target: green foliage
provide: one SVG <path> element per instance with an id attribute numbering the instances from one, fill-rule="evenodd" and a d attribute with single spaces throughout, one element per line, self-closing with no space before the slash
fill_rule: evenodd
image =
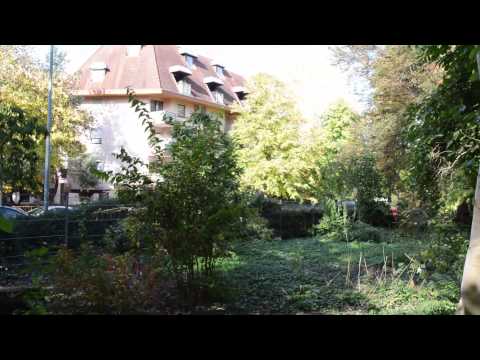
<path id="1" fill-rule="evenodd" d="M 343 198 L 352 196 L 352 187 L 347 184 L 349 173 L 348 163 L 354 154 L 358 152 L 360 147 L 354 134 L 355 128 L 359 121 L 359 116 L 343 101 L 338 101 L 330 106 L 315 125 L 302 137 L 302 141 L 298 147 L 299 158 L 297 167 L 301 170 L 298 185 L 299 191 L 303 200 L 318 202 L 325 198 Z"/>
<path id="2" fill-rule="evenodd" d="M 315 226 L 315 234 L 322 236 L 327 236 L 332 239 L 339 240 L 350 241 L 350 233 L 352 225 L 352 222 L 346 213 L 343 214 L 341 209 L 337 206 L 336 202 L 331 200 L 327 200 L 324 204 L 324 214 L 319 224 Z"/>
<path id="3" fill-rule="evenodd" d="M 349 170 L 346 180 L 349 188 L 356 192 L 355 196 L 358 201 L 360 206 L 364 203 L 372 202 L 376 198 L 382 197 L 382 178 L 377 169 L 375 159 L 370 155 L 366 154 L 361 156 L 350 159 L 348 166 Z"/>
<path id="4" fill-rule="evenodd" d="M 13 223 L 11 220 L 4 218 L 1 214 L 0 217 L 0 232 L 3 232 L 11 234 L 13 231 Z"/>
<path id="5" fill-rule="evenodd" d="M 75 159 L 69 161 L 69 170 L 68 168 L 69 175 L 75 176 L 78 181 L 80 188 L 87 190 L 93 188 L 98 184 L 99 180 L 96 175 L 96 171 L 97 164 L 94 158 L 85 154 L 82 154 Z"/>
<path id="6" fill-rule="evenodd" d="M 173 295 L 166 273 L 166 262 L 164 254 L 158 253 L 148 258 L 136 256 L 130 253 L 125 253 L 121 255 L 114 255 L 99 253 L 90 246 L 86 245 L 81 248 L 79 253 L 75 254 L 72 250 L 62 248 L 44 265 L 40 263 L 34 267 L 46 276 L 38 285 L 54 285 L 48 290 L 29 294 L 28 300 L 30 307 L 29 313 L 82 314 L 126 314 L 152 312 L 166 312 L 168 298 Z M 40 258 L 38 254 L 30 254 Z"/>
<path id="7" fill-rule="evenodd" d="M 383 241 L 382 233 L 376 228 L 366 223 L 360 221 L 356 221 L 358 222 L 353 223 L 349 233 L 349 237 L 350 241 L 369 242 L 374 242 L 378 243 Z"/>
<path id="8" fill-rule="evenodd" d="M 234 109 L 238 113 L 232 135 L 237 145 L 237 150 L 239 166 L 244 169 L 241 179 L 243 188 L 252 188 L 273 197 L 288 198 L 294 199 L 299 197 L 297 192 L 296 179 L 299 169 L 295 161 L 297 154 L 299 135 L 298 128 L 301 121 L 301 116 L 296 107 L 292 97 L 283 83 L 266 74 L 259 74 L 251 79 L 247 86 L 250 92 L 243 106 L 239 106 Z"/>
<path id="9" fill-rule="evenodd" d="M 353 242 L 345 243 L 323 238 L 309 238 L 272 242 L 255 242 L 234 246 L 235 256 L 221 261 L 226 283 L 233 284 L 237 290 L 224 306 L 228 314 L 373 314 L 385 313 L 394 314 L 452 314 L 457 299 L 451 295 L 458 290 L 458 285 L 450 281 L 437 281 L 427 284 L 417 281 L 418 263 L 408 264 L 409 260 L 404 254 L 412 258 L 418 255 L 428 243 L 428 238 L 419 242 L 410 237 L 400 237 L 401 233 L 387 231 L 388 237 L 396 237 L 397 241 L 379 244 L 372 242 Z M 395 272 L 387 265 L 387 275 L 381 275 L 386 255 L 390 265 L 392 254 L 394 258 Z M 360 287 L 358 285 L 358 264 L 361 255 Z M 346 282 L 348 265 L 350 261 L 350 282 Z M 407 260 L 403 265 L 397 262 L 403 258 Z M 365 268 L 365 263 L 368 269 L 368 276 Z M 414 282 L 409 281 L 413 276 Z"/>
<path id="10" fill-rule="evenodd" d="M 257 199 L 255 206 L 258 207 L 261 216 L 266 219 L 266 222 L 273 231 L 273 235 L 278 238 L 285 239 L 310 236 L 314 225 L 317 224 L 322 216 L 323 210 L 318 206 L 314 206 L 305 204 L 301 204 L 290 201 L 286 202 L 282 202 L 272 199 L 261 197 Z"/>
<path id="11" fill-rule="evenodd" d="M 406 130 L 406 136 L 409 141 L 408 151 L 411 155 L 412 161 L 412 179 L 415 186 L 422 187 L 420 194 L 424 193 L 422 200 L 438 209 L 438 200 L 443 196 L 452 180 L 459 181 L 459 186 L 471 190 L 458 193 L 458 204 L 470 197 L 475 186 L 480 151 L 479 140 L 480 136 L 479 117 L 480 82 L 477 68 L 476 55 L 480 49 L 478 45 L 431 45 L 416 47 L 420 62 L 424 64 L 429 63 L 437 65 L 443 69 L 443 79 L 432 93 L 410 109 L 411 124 Z"/>
<path id="12" fill-rule="evenodd" d="M 189 119 L 182 121 L 165 118 L 165 122 L 172 126 L 172 142 L 165 152 L 156 135 L 146 106 L 130 93 L 131 106 L 138 112 L 156 156 L 156 161 L 149 166 L 150 175 L 145 171 L 146 165 L 137 159 L 129 156 L 123 148 L 118 157 L 124 164 L 120 172 L 107 174 L 119 188 L 119 198 L 138 202 L 141 208 L 134 216 L 141 226 L 139 230 L 149 235 L 150 247 L 164 248 L 170 256 L 179 287 L 189 291 L 197 280 L 203 276 L 212 276 L 217 260 L 228 255 L 229 246 L 245 229 L 247 219 L 250 213 L 238 189 L 240 170 L 237 164 L 231 139 L 222 131 L 222 123 L 216 118 L 201 112 L 193 113 Z"/>
<path id="13" fill-rule="evenodd" d="M 415 138 L 407 139 L 404 135 L 406 129 L 416 121 L 410 114 L 410 108 L 422 103 L 427 96 L 438 86 L 442 76 L 442 69 L 431 62 L 419 63 L 416 50 L 412 47 L 401 45 L 377 46 L 364 46 L 350 45 L 333 49 L 336 64 L 343 70 L 355 75 L 356 81 L 362 80 L 366 83 L 362 91 L 368 107 L 363 116 L 363 120 L 359 129 L 359 133 L 368 152 L 374 155 L 378 169 L 384 180 L 386 193 L 389 197 L 393 194 L 400 194 L 414 203 L 419 197 L 424 199 L 436 191 L 431 180 L 426 178 L 422 183 L 412 172 L 413 167 L 423 171 L 427 177 L 432 175 L 431 167 L 427 165 L 424 157 L 415 157 L 409 149 Z"/>
<path id="14" fill-rule="evenodd" d="M 25 189 L 33 191 L 38 190 L 39 182 L 37 171 L 37 167 L 39 160 L 36 145 L 40 138 L 46 134 L 46 129 L 39 124 L 38 118 L 31 117 L 20 108 L 7 102 L 0 101 L 0 193 L 5 185 L 14 191 Z"/>
<path id="15" fill-rule="evenodd" d="M 454 224 L 445 223 L 443 224 L 434 224 L 431 228 L 431 239 L 428 247 L 421 255 L 420 261 L 424 264 L 427 271 L 428 276 L 448 275 L 460 283 L 462 277 L 465 258 L 469 244 L 468 229 L 463 229 Z"/>
<path id="16" fill-rule="evenodd" d="M 401 219 L 400 224 L 402 228 L 409 230 L 422 231 L 426 230 L 429 221 L 429 217 L 425 210 L 420 208 L 408 208 L 401 212 L 400 217 Z"/>
<path id="17" fill-rule="evenodd" d="M 34 129 L 32 121 L 36 128 L 46 128 L 47 114 L 48 74 L 40 63 L 34 60 L 30 47 L 22 45 L 0 45 L 0 103 L 8 104 L 14 109 L 20 109 L 23 115 L 17 111 L 18 129 L 22 128 L 31 133 Z M 53 169 L 61 168 L 62 156 L 75 157 L 85 149 L 78 136 L 90 126 L 92 120 L 87 113 L 79 109 L 80 102 L 78 97 L 72 96 L 72 91 L 75 87 L 75 78 L 66 74 L 60 69 L 54 68 L 53 92 L 54 96 L 53 119 L 53 125 L 51 130 L 52 152 L 51 162 L 52 166 L 51 174 L 57 174 Z M 26 176 L 14 175 L 17 181 L 41 182 L 41 166 L 43 162 L 45 145 L 42 131 L 37 131 L 37 136 L 33 137 L 31 144 L 22 151 L 23 156 L 32 156 L 36 154 L 37 173 L 33 176 Z M 19 171 L 25 171 L 26 166 L 22 161 L 18 162 L 24 166 L 18 166 Z M 28 161 L 28 169 L 33 168 L 36 163 Z M 0 134 L 9 134 L 1 129 Z M 26 186 L 26 190 L 33 190 L 30 186 Z M 0 126 L 6 121 L 1 119 Z M 5 165 L 5 160 L 0 162 Z"/>

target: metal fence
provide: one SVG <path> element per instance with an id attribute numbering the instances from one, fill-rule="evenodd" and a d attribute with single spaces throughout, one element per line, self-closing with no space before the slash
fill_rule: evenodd
<path id="1" fill-rule="evenodd" d="M 59 208 L 50 211 L 45 214 L 30 215 L 25 218 L 18 218 L 13 220 L 13 233 L 0 232 L 0 287 L 8 285 L 14 282 L 19 282 L 27 281 L 29 274 L 24 271 L 29 266 L 29 259 L 28 252 L 43 247 L 48 248 L 50 254 L 54 254 L 61 244 L 71 249 L 78 249 L 84 241 L 100 244 L 108 231 L 113 228 L 135 208 L 137 204 L 113 204 L 91 203 L 73 206 L 69 206 L 70 210 Z M 31 206 L 31 211 L 37 207 Z"/>

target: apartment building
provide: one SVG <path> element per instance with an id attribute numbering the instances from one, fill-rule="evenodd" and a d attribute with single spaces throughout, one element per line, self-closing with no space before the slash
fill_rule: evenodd
<path id="1" fill-rule="evenodd" d="M 83 135 L 82 142 L 86 145 L 87 151 L 96 161 L 99 169 L 114 170 L 119 168 L 120 164 L 112 155 L 123 147 L 131 154 L 148 163 L 152 154 L 147 141 L 146 134 L 135 112 L 129 106 L 126 88 L 129 87 L 135 91 L 137 98 L 148 105 L 158 133 L 167 144 L 170 138 L 170 127 L 162 121 L 165 112 L 179 119 L 186 118 L 197 109 L 216 114 L 222 119 L 226 132 L 232 128 L 235 116 L 231 110 L 231 104 L 242 102 L 247 94 L 244 85 L 245 81 L 243 77 L 231 71 L 227 65 L 195 53 L 188 49 L 173 45 L 113 45 L 100 47 L 81 67 L 76 94 L 82 97 L 82 108 L 88 111 L 94 119 L 94 128 L 87 134 Z M 71 190 L 71 202 L 77 202 L 80 185 L 71 172 L 68 177 Z M 112 185 L 102 182 L 89 192 L 104 195 L 112 191 Z"/>

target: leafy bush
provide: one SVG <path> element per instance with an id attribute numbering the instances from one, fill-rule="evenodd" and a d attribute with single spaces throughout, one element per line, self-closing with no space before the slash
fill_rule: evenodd
<path id="1" fill-rule="evenodd" d="M 341 209 L 335 202 L 330 200 L 325 202 L 324 206 L 325 212 L 320 222 L 314 228 L 315 234 L 320 236 L 325 235 L 338 240 L 349 240 L 349 234 L 352 224 L 346 213 L 344 216 Z"/>
<path id="2" fill-rule="evenodd" d="M 322 210 L 317 206 L 315 206 L 290 202 L 280 204 L 279 202 L 271 199 L 264 199 L 260 206 L 260 214 L 267 220 L 268 224 L 273 230 L 274 235 L 283 239 L 311 236 L 313 226 L 318 223 L 322 215 Z"/>
<path id="3" fill-rule="evenodd" d="M 434 273 L 439 274 L 443 274 L 454 278 L 459 282 L 462 277 L 464 264 L 469 242 L 468 232 L 468 228 L 462 228 L 455 224 L 449 223 L 445 224 L 434 224 L 431 228 L 431 239 L 428 248 L 422 252 L 420 260 L 424 265 L 428 276 L 432 276 Z"/>
<path id="4" fill-rule="evenodd" d="M 400 221 L 400 226 L 407 230 L 423 231 L 427 229 L 429 217 L 425 210 L 418 208 L 413 208 L 411 209 L 407 209 L 402 212 L 400 216 L 401 220 Z"/>
<path id="5" fill-rule="evenodd" d="M 368 201 L 364 200 L 359 202 L 359 216 L 360 220 L 373 226 L 392 227 L 394 220 L 390 210 L 389 206 L 384 203 L 375 201 Z"/>
<path id="6" fill-rule="evenodd" d="M 349 233 L 349 240 L 353 241 L 366 242 L 380 242 L 383 240 L 381 232 L 376 228 L 368 224 L 364 223 L 360 221 L 356 221 L 358 222 L 353 223 Z"/>
<path id="7" fill-rule="evenodd" d="M 29 295 L 28 299 L 32 313 L 89 313 L 112 314 L 139 313 L 150 311 L 165 312 L 169 297 L 174 295 L 169 284 L 166 268 L 167 261 L 165 255 L 159 252 L 153 256 L 146 258 L 127 253 L 120 255 L 112 255 L 103 253 L 97 254 L 90 245 L 83 245 L 77 255 L 71 249 L 61 248 L 55 256 L 45 265 L 41 262 L 37 262 L 36 271 L 44 276 L 38 284 L 42 286 L 50 285 L 50 290 L 44 290 L 36 296 Z M 39 254 L 41 259 L 44 254 Z"/>
<path id="8" fill-rule="evenodd" d="M 252 213 L 251 215 L 246 218 L 245 234 L 245 238 L 249 239 L 267 241 L 272 240 L 274 235 L 274 231 L 270 228 L 267 220 L 256 213 Z"/>
<path id="9" fill-rule="evenodd" d="M 231 138 L 223 130 L 223 125 L 219 119 L 203 112 L 197 112 L 182 122 L 167 117 L 163 120 L 172 127 L 172 141 L 165 150 L 158 137 L 145 104 L 135 99 L 132 92 L 129 92 L 131 105 L 139 115 L 147 133 L 155 158 L 154 162 L 147 166 L 140 159 L 132 157 L 122 148 L 117 157 L 124 164 L 118 173 L 108 173 L 108 178 L 116 184 L 119 190 L 119 197 L 130 202 L 138 202 L 141 206 L 138 212 L 132 215 L 138 223 L 146 241 L 146 246 L 164 248 L 169 255 L 178 285 L 187 294 L 197 291 L 194 286 L 200 278 L 212 276 L 217 260 L 227 255 L 230 244 L 244 232 L 249 211 L 239 191 L 239 182 L 240 170 L 236 162 Z"/>

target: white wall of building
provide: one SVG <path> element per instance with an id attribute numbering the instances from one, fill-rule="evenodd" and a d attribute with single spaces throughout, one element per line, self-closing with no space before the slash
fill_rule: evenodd
<path id="1" fill-rule="evenodd" d="M 85 98 L 80 108 L 89 112 L 94 119 L 95 137 L 101 138 L 101 144 L 93 144 L 90 132 L 83 134 L 81 141 L 85 144 L 87 152 L 96 160 L 100 161 L 105 171 L 116 171 L 120 169 L 122 163 L 114 157 L 112 153 L 118 153 L 123 146 L 129 155 L 140 158 L 143 162 L 148 163 L 148 158 L 152 154 L 147 138 L 147 134 L 138 118 L 138 114 L 130 107 L 127 97 L 109 98 L 104 97 L 100 98 Z M 194 104 L 177 99 L 166 99 L 158 96 L 156 97 L 139 97 L 139 99 L 147 104 L 147 109 L 150 110 L 150 100 L 164 101 L 163 111 L 178 114 L 178 103 L 186 106 L 186 118 L 194 112 Z M 156 124 L 162 124 L 163 112 L 152 112 L 151 116 Z M 97 190 L 112 190 L 111 184 L 102 183 L 97 186 Z M 78 188 L 78 183 L 71 177 L 69 181 L 73 189 Z M 219 113 L 219 110 L 207 107 L 207 112 Z M 225 128 L 227 131 L 228 123 Z"/>
<path id="2" fill-rule="evenodd" d="M 91 140 L 91 133 L 84 134 L 82 141 L 86 146 L 87 152 L 96 160 L 100 161 L 106 171 L 112 170 L 115 171 L 120 169 L 121 162 L 114 157 L 113 153 L 118 153 L 123 146 L 130 156 L 135 156 L 147 163 L 150 152 L 146 134 L 137 113 L 131 108 L 127 98 L 102 98 L 98 99 L 85 99 L 81 106 L 81 108 L 89 112 L 91 116 L 95 119 L 96 136 L 101 137 L 101 144 L 93 144 Z M 106 190 L 112 187 L 108 184 L 101 184 L 97 188 Z"/>

